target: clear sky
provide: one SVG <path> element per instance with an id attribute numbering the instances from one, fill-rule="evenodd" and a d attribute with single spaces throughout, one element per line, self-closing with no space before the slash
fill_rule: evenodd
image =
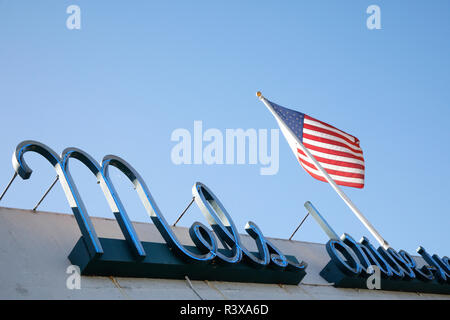
<path id="1" fill-rule="evenodd" d="M 277 104 L 303 112 L 353 134 L 360 139 L 366 162 L 366 185 L 364 189 L 342 188 L 393 247 L 413 253 L 419 245 L 438 255 L 449 255 L 450 197 L 450 107 L 450 1 L 440 1 L 248 1 L 11 1 L 0 0 L 0 188 L 4 187 L 12 176 L 11 155 L 18 142 L 29 139 L 41 141 L 59 153 L 66 147 L 79 147 L 100 161 L 106 153 L 119 155 L 132 164 L 144 178 L 166 219 L 172 223 L 191 199 L 191 187 L 195 181 L 202 181 L 217 194 L 242 233 L 247 220 L 255 221 L 266 236 L 287 239 L 305 214 L 304 201 L 312 201 L 339 235 L 346 232 L 358 240 L 364 234 L 377 243 L 328 184 L 313 179 L 299 166 L 284 137 L 280 136 L 280 168 L 276 175 L 260 176 L 260 165 L 175 165 L 169 156 L 175 144 L 169 137 L 176 128 L 185 128 L 192 132 L 194 120 L 202 120 L 204 129 L 278 129 L 273 117 L 255 95 L 257 89 Z M 28 152 L 26 159 L 35 172 L 28 181 L 17 179 L 0 205 L 32 209 L 56 175 L 53 168 L 40 156 Z M 94 216 L 113 217 L 94 176 L 78 162 L 72 160 L 71 171 L 90 214 Z M 130 185 L 117 170 L 112 177 L 132 220 L 151 222 Z M 59 184 L 41 205 L 41 210 L 72 213 Z M 328 239 L 313 219 L 308 219 L 295 237 L 296 240 L 325 243 Z M 381 30 L 369 30 L 366 25 L 368 5 L 377 4 L 381 10 Z M 66 7 L 74 4 L 81 8 L 81 30 L 68 30 Z M 196 220 L 206 223 L 198 208 L 193 207 L 178 224 L 186 227 Z"/>

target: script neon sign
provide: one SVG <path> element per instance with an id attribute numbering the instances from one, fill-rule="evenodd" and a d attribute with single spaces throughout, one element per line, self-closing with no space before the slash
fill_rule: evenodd
<path id="1" fill-rule="evenodd" d="M 26 152 L 35 152 L 41 155 L 50 162 L 55 169 L 66 197 L 75 217 L 82 234 L 82 245 L 77 244 L 76 249 L 71 255 L 71 260 L 90 260 L 86 263 L 86 270 L 90 269 L 87 265 L 93 261 L 103 262 L 96 270 L 103 273 L 108 272 L 108 264 L 112 266 L 114 262 L 107 262 L 107 256 L 103 247 L 108 243 L 108 248 L 114 248 L 107 239 L 99 240 L 85 206 L 70 173 L 69 166 L 70 159 L 77 159 L 87 167 L 96 177 L 126 240 L 127 244 L 133 255 L 133 260 L 137 263 L 142 262 L 153 263 L 150 250 L 161 251 L 163 249 L 152 244 L 141 242 L 115 189 L 109 177 L 109 167 L 112 166 L 120 170 L 132 183 L 141 201 L 154 224 L 163 237 L 171 251 L 188 264 L 199 263 L 212 265 L 218 262 L 233 265 L 243 262 L 252 267 L 273 269 L 277 272 L 285 271 L 296 276 L 286 283 L 299 282 L 304 275 L 307 264 L 303 262 L 298 263 L 295 257 L 288 258 L 272 243 L 266 238 L 256 224 L 251 221 L 247 223 L 245 230 L 256 242 L 257 252 L 250 252 L 243 244 L 236 227 L 227 211 L 218 199 L 208 187 L 199 182 L 194 184 L 192 191 L 196 203 L 205 217 L 212 230 L 200 222 L 196 222 L 189 228 L 189 234 L 196 247 L 191 247 L 181 244 L 159 209 L 143 179 L 133 167 L 120 157 L 108 155 L 103 158 L 101 165 L 87 153 L 77 148 L 67 148 L 60 155 L 44 144 L 34 141 L 24 141 L 17 146 L 12 158 L 14 170 L 23 179 L 29 179 L 32 173 L 24 158 Z M 116 271 L 123 274 L 133 274 L 133 268 L 141 268 L 141 265 L 131 263 L 129 258 L 122 252 L 123 259 L 127 260 L 129 265 L 127 271 Z M 80 258 L 85 247 L 88 257 Z M 219 248 L 218 240 L 222 243 L 222 248 Z M 139 269 L 139 275 L 145 274 Z"/>
<path id="2" fill-rule="evenodd" d="M 376 249 L 365 236 L 358 243 L 349 234 L 345 233 L 339 238 L 336 233 L 314 206 L 308 201 L 304 205 L 330 238 L 326 245 L 326 249 L 331 259 L 319 274 L 337 287 L 360 288 L 367 288 L 367 280 L 374 272 L 374 266 L 379 270 L 381 278 L 381 289 L 436 293 L 450 293 L 450 264 L 449 258 L 445 256 L 441 258 L 435 254 L 431 256 L 422 246 L 416 250 L 422 257 L 426 264 L 419 266 L 414 258 L 404 250 L 397 251 L 391 247 L 387 249 L 380 246 Z"/>

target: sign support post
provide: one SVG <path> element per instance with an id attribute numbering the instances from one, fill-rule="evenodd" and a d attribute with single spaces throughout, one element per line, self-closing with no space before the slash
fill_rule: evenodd
<path id="1" fill-rule="evenodd" d="M 12 178 L 0 196 L 0 202 L 4 196 L 13 182 L 17 176 L 18 175 L 17 172 L 15 172 Z"/>

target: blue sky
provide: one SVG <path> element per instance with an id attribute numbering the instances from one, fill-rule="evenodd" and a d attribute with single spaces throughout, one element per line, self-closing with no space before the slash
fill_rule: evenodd
<path id="1" fill-rule="evenodd" d="M 280 169 L 277 175 L 261 176 L 258 165 L 174 165 L 169 155 L 175 144 L 169 139 L 174 129 L 185 128 L 192 132 L 194 120 L 202 120 L 204 129 L 250 128 L 261 129 L 278 128 L 275 120 L 255 96 L 257 89 L 277 104 L 303 112 L 357 136 L 364 151 L 366 163 L 366 185 L 364 189 L 343 189 L 393 247 L 413 253 L 419 245 L 438 255 L 449 255 L 450 159 L 449 137 L 450 102 L 450 3 L 446 1 L 271 1 L 116 1 L 0 1 L 0 183 L 2 189 L 12 176 L 11 155 L 16 145 L 26 138 L 41 141 L 58 152 L 69 146 L 80 147 L 100 161 L 106 153 L 119 155 L 132 164 L 144 178 L 166 219 L 172 222 L 189 202 L 193 183 L 200 180 L 216 193 L 242 233 L 247 220 L 254 221 L 268 237 L 288 238 L 306 212 L 302 204 L 309 199 L 340 235 L 345 231 L 357 239 L 364 235 L 376 242 L 329 185 L 313 179 L 300 167 L 284 139 L 280 135 Z M 30 180 L 17 180 L 0 205 L 9 207 L 32 208 L 55 177 L 54 169 L 38 155 L 27 153 L 26 158 L 34 172 Z M 94 216 L 113 217 L 93 176 L 74 160 L 71 171 L 90 214 Z M 133 221 L 150 221 L 127 180 L 115 171 L 112 178 Z M 309 219 L 295 236 L 296 240 L 325 243 L 327 238 L 313 219 Z M 61 188 L 56 186 L 39 209 L 71 213 Z M 73 3 L 81 8 L 81 30 L 66 29 L 66 8 Z M 381 30 L 368 30 L 366 8 L 374 3 L 381 8 Z M 199 210 L 193 207 L 179 224 L 186 227 L 196 220 L 205 222 Z"/>

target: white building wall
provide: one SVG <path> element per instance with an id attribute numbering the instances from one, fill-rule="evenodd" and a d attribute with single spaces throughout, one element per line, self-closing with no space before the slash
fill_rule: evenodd
<path id="1" fill-rule="evenodd" d="M 66 271 L 71 262 L 66 258 L 80 237 L 80 232 L 73 215 L 5 208 L 0 207 L 0 299 L 201 299 L 290 299 L 450 299 L 450 295 L 443 295 L 358 289 L 341 289 L 333 287 L 320 277 L 319 273 L 329 260 L 324 245 L 320 244 L 276 239 L 269 239 L 285 254 L 292 255 L 308 263 L 307 274 L 298 286 L 269 284 L 239 283 L 212 281 L 192 281 L 193 290 L 185 280 L 179 280 L 81 276 L 81 290 L 69 290 L 66 286 L 68 275 Z M 99 237 L 124 238 L 115 220 L 100 218 L 91 218 Z M 142 241 L 165 242 L 154 226 L 149 223 L 133 223 Z M 173 230 L 184 244 L 192 244 L 186 228 L 177 227 Z M 242 235 L 244 243 L 249 249 L 255 248 L 253 241 L 248 235 Z"/>

